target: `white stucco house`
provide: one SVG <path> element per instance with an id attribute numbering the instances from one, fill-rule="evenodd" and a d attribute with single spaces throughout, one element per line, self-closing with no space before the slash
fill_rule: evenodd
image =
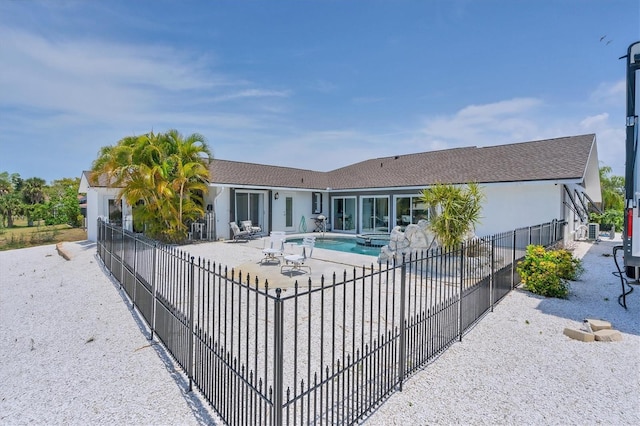
<path id="1" fill-rule="evenodd" d="M 485 147 L 467 147 L 371 159 L 327 172 L 216 159 L 210 162 L 210 190 L 205 198 L 208 228 L 206 235 L 213 239 L 228 239 L 231 235 L 229 222 L 249 219 L 267 235 L 269 231 L 312 232 L 316 227 L 315 217 L 326 216 L 327 231 L 349 234 L 390 232 L 395 225 L 404 226 L 429 217 L 419 198 L 420 190 L 437 183 L 452 184 L 479 183 L 486 197 L 476 235 L 483 236 L 556 220 L 566 220 L 568 225 L 565 231 L 568 235 L 587 222 L 589 205 L 601 202 L 601 194 L 596 136 L 592 134 L 582 135 Z M 89 183 L 89 172 L 83 172 L 79 191 L 87 194 L 88 239 L 97 240 L 97 217 L 105 217 L 131 227 L 130 207 L 115 201 L 117 189 L 109 188 L 103 180 L 94 186 Z"/>

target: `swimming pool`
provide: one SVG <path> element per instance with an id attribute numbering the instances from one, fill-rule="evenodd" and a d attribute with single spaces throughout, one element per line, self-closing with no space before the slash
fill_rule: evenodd
<path id="1" fill-rule="evenodd" d="M 336 237 L 332 236 L 330 237 L 316 237 L 315 243 L 315 247 L 329 250 L 373 256 L 378 256 L 380 252 L 380 247 L 369 247 L 356 244 L 356 239 L 351 237 Z M 287 238 L 286 243 L 302 243 L 303 238 Z"/>

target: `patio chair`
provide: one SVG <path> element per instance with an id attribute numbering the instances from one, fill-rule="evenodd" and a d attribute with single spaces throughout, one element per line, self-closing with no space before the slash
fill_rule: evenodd
<path id="1" fill-rule="evenodd" d="M 251 233 L 249 231 L 245 231 L 241 230 L 240 229 L 236 223 L 237 222 L 230 222 L 230 227 L 233 233 L 233 237 L 232 235 L 233 240 L 237 242 L 238 240 L 242 239 L 246 241 L 251 237 Z"/>
<path id="2" fill-rule="evenodd" d="M 275 262 L 280 263 L 279 257 L 284 256 L 284 245 L 286 238 L 285 232 L 279 231 L 272 231 L 270 234 L 269 243 L 268 247 L 265 247 L 262 251 L 264 255 L 263 259 L 259 263 L 277 261 Z"/>
<path id="3" fill-rule="evenodd" d="M 303 268 L 307 268 L 310 274 L 311 272 L 311 267 L 303 264 L 307 258 L 311 258 L 313 250 L 315 243 L 315 237 L 305 237 L 302 244 L 302 254 L 293 254 L 284 256 L 285 264 L 281 265 L 281 273 L 288 269 L 290 278 L 294 270 L 298 271 L 302 271 Z M 309 250 L 307 257 L 307 249 Z"/>
<path id="4" fill-rule="evenodd" d="M 242 230 L 244 231 L 248 231 L 252 237 L 257 235 L 261 233 L 262 231 L 260 227 L 258 226 L 253 226 L 251 220 L 243 220 L 245 221 L 241 221 Z"/>

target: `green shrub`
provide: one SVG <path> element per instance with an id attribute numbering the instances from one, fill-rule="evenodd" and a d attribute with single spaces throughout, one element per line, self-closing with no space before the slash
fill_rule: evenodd
<path id="1" fill-rule="evenodd" d="M 611 227 L 615 226 L 616 230 L 620 231 L 623 227 L 624 215 L 624 210 L 619 210 L 607 209 L 603 214 L 591 213 L 590 216 L 590 220 L 591 222 L 600 224 L 600 231 L 609 231 Z"/>
<path id="2" fill-rule="evenodd" d="M 533 293 L 548 297 L 566 298 L 568 295 L 568 281 L 577 279 L 583 271 L 582 263 L 580 259 L 574 258 L 571 253 L 564 249 L 554 250 L 547 250 L 543 247 L 538 245 L 529 245 L 527 248 L 525 259 L 517 264 L 517 271 L 520 276 L 525 288 Z"/>

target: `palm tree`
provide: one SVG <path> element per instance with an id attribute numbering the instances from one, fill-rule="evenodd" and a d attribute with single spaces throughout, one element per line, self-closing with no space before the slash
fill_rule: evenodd
<path id="1" fill-rule="evenodd" d="M 118 198 L 121 198 L 125 192 L 125 188 L 131 179 L 131 175 L 142 160 L 140 156 L 136 155 L 138 150 L 136 146 L 141 145 L 149 138 L 149 134 L 137 137 L 132 136 L 123 138 L 114 146 L 105 146 L 100 149 L 98 157 L 93 163 L 92 168 L 93 172 L 91 176 L 92 184 L 97 184 L 100 178 L 106 179 L 107 186 L 121 188 L 118 194 Z"/>
<path id="2" fill-rule="evenodd" d="M 624 208 L 624 194 L 625 188 L 624 177 L 618 176 L 609 176 L 612 171 L 612 168 L 608 166 L 603 166 L 599 168 L 599 172 L 602 195 L 602 211 L 609 210 L 609 209 L 622 211 Z"/>
<path id="3" fill-rule="evenodd" d="M 22 197 L 25 204 L 25 211 L 27 218 L 28 226 L 33 226 L 33 221 L 32 212 L 34 207 L 45 202 L 45 192 L 46 182 L 43 178 L 33 177 L 25 180 L 22 189 Z"/>
<path id="4" fill-rule="evenodd" d="M 11 176 L 8 172 L 5 171 L 0 173 L 0 196 L 5 195 L 13 191 L 13 188 Z"/>
<path id="5" fill-rule="evenodd" d="M 475 183 L 469 183 L 466 187 L 438 184 L 422 191 L 421 199 L 428 207 L 430 211 L 429 226 L 434 233 L 440 245 L 446 248 L 454 248 L 463 242 L 466 235 L 475 229 L 475 225 L 480 221 L 481 204 L 484 198 L 479 185 Z"/>
<path id="6" fill-rule="evenodd" d="M 200 217 L 205 213 L 202 207 L 202 197 L 198 195 L 204 193 L 208 190 L 207 181 L 209 177 L 208 169 L 204 163 L 202 155 L 206 154 L 209 159 L 211 155 L 206 143 L 204 136 L 195 133 L 184 139 L 180 133 L 175 130 L 171 130 L 165 135 L 170 141 L 168 146 L 175 147 L 175 151 L 171 156 L 171 161 L 174 166 L 174 174 L 171 184 L 172 190 L 177 191 L 179 205 L 178 214 L 179 222 L 183 223 L 183 216 L 186 210 L 188 219 L 193 219 L 194 214 Z"/>
<path id="7" fill-rule="evenodd" d="M 4 222 L 5 217 L 7 221 L 7 227 L 12 228 L 14 225 L 13 219 L 15 215 L 21 214 L 24 205 L 20 196 L 19 191 L 22 186 L 23 181 L 17 173 L 10 174 L 5 171 L 0 173 L 0 214 L 2 217 L 2 221 L 1 226 Z"/>
<path id="8" fill-rule="evenodd" d="M 134 219 L 138 227 L 143 224 L 149 234 L 164 241 L 173 242 L 183 240 L 187 234 L 187 222 L 195 220 L 204 215 L 202 204 L 202 195 L 207 191 L 208 169 L 208 161 L 211 155 L 205 138 L 199 134 L 193 134 L 185 138 L 176 130 L 170 130 L 166 133 L 155 134 L 151 132 L 142 136 L 122 138 L 115 146 L 103 147 L 92 168 L 94 181 L 102 176 L 108 180 L 108 185 L 122 188 L 118 194 L 118 198 L 124 198 L 128 204 L 134 206 Z"/>

